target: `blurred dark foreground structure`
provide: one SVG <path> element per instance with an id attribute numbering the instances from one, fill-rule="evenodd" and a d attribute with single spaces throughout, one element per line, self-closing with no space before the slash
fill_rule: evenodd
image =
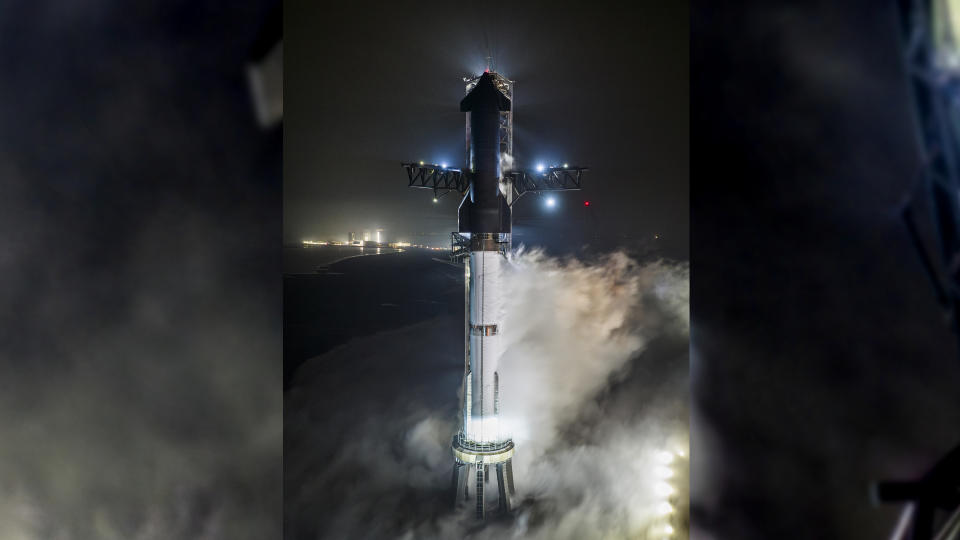
<path id="1" fill-rule="evenodd" d="M 250 82 L 259 77 L 267 98 L 276 97 L 279 49 L 268 45 L 281 37 L 269 18 L 279 19 L 280 2 L 87 2 L 34 3 L 0 2 L 0 272 L 5 284 L 0 294 L 0 538 L 49 539 L 260 539 L 281 537 L 281 432 L 282 428 L 280 262 L 281 141 L 276 98 L 259 121 Z"/>
<path id="2" fill-rule="evenodd" d="M 801 6 L 767 2 L 722 6 L 695 2 L 692 21 L 692 127 L 693 175 L 691 252 L 694 275 L 692 286 L 692 519 L 695 538 L 825 538 L 870 539 L 887 537 L 900 521 L 900 506 L 872 504 L 867 487 L 879 478 L 917 480 L 957 443 L 960 414 L 955 392 L 960 381 L 955 344 L 900 215 L 905 194 L 913 188 L 924 158 L 918 155 L 896 3 L 821 2 Z M 915 215 L 928 216 L 924 194 Z"/>
<path id="3" fill-rule="evenodd" d="M 901 214 L 905 225 L 938 301 L 956 338 L 960 339 L 960 202 L 960 164 L 957 160 L 960 147 L 956 122 L 959 109 L 956 93 L 960 87 L 960 51 L 957 40 L 960 29 L 954 22 L 960 4 L 938 0 L 898 0 L 898 7 L 904 60 L 915 112 L 921 161 L 919 174 Z M 945 454 L 918 479 L 880 482 L 875 487 L 874 495 L 880 503 L 907 503 L 891 538 L 897 540 L 953 540 L 960 537 L 960 445 Z M 933 237 L 936 248 L 928 248 L 928 237 Z M 922 218 L 928 218 L 928 227 L 922 227 Z"/>

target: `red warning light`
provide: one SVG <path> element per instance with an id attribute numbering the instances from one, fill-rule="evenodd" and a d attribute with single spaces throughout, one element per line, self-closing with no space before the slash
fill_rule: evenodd
<path id="1" fill-rule="evenodd" d="M 589 207 L 590 205 L 590 201 L 584 201 L 584 205 L 585 207 Z"/>

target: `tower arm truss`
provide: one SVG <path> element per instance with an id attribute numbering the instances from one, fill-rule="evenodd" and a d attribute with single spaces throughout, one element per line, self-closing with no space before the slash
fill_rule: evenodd
<path id="1" fill-rule="evenodd" d="M 902 211 L 907 230 L 940 303 L 949 316 L 953 331 L 960 337 L 960 171 L 960 143 L 958 135 L 956 91 L 960 86 L 960 74 L 946 70 L 937 65 L 937 36 L 935 19 L 947 14 L 937 12 L 949 4 L 944 0 L 896 0 L 900 21 L 901 42 L 913 105 L 917 138 L 922 162 L 917 184 Z M 960 445 L 949 452 L 921 480 L 881 482 L 874 486 L 874 498 L 880 502 L 912 503 L 911 510 L 897 527 L 896 538 L 915 540 L 955 538 L 960 522 Z M 926 197 L 930 208 L 930 227 L 935 233 L 935 249 L 929 249 L 921 236 L 912 204 L 918 196 Z M 946 520 L 938 519 L 937 512 L 945 509 L 950 513 Z"/>
<path id="2" fill-rule="evenodd" d="M 451 261 L 461 263 L 467 258 L 469 258 L 470 248 L 470 238 L 467 237 L 457 232 L 451 232 L 451 252 L 450 257 Z"/>
<path id="3" fill-rule="evenodd" d="M 898 0 L 904 59 L 913 100 L 916 132 L 923 165 L 919 176 L 918 189 L 902 211 L 912 241 L 919 254 L 925 270 L 933 285 L 939 301 L 949 316 L 954 331 L 960 338 L 960 201 L 957 194 L 960 189 L 960 142 L 957 138 L 957 126 L 953 123 L 957 108 L 955 90 L 960 84 L 956 74 L 948 77 L 936 66 L 933 1 L 928 0 Z M 931 225 L 935 232 L 937 255 L 932 254 L 921 238 L 911 204 L 918 195 L 926 196 L 931 204 Z"/>
<path id="4" fill-rule="evenodd" d="M 456 191 L 462 194 L 466 192 L 470 184 L 470 173 L 452 168 L 446 168 L 436 164 L 424 164 L 405 162 L 400 165 L 406 169 L 409 182 L 408 187 L 425 188 L 440 192 Z"/>
<path id="5" fill-rule="evenodd" d="M 512 171 L 505 174 L 512 179 L 513 187 L 518 197 L 528 192 L 581 190 L 582 174 L 589 169 L 585 167 L 564 167 L 562 168 L 549 168 L 542 172 L 526 171 Z"/>

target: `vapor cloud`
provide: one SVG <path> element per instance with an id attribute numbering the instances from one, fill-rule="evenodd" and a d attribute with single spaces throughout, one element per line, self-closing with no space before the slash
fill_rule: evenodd
<path id="1" fill-rule="evenodd" d="M 663 451 L 687 450 L 687 345 L 689 337 L 688 272 L 686 265 L 661 262 L 641 264 L 618 252 L 592 262 L 552 258 L 540 251 L 520 251 L 512 255 L 501 376 L 504 417 L 512 422 L 516 452 L 517 509 L 512 519 L 477 524 L 469 512 L 451 512 L 448 492 L 452 463 L 448 444 L 457 424 L 456 390 L 462 373 L 462 321 L 448 317 L 357 340 L 307 363 L 288 396 L 286 408 L 286 529 L 288 538 L 339 537 L 364 538 L 634 538 L 661 530 L 668 522 L 658 514 L 664 497 L 655 490 Z M 673 499 L 677 515 L 686 513 L 686 464 L 679 459 L 672 483 L 680 489 Z M 683 517 L 673 525 L 681 533 L 686 526 Z"/>
<path id="2" fill-rule="evenodd" d="M 93 0 L 49 5 L 3 1 L 0 28 L 0 144 L 0 454 L 0 540 L 66 540 L 269 539 L 281 535 L 281 339 L 278 237 L 281 163 L 280 134 L 258 130 L 242 74 L 249 50 L 273 2 L 249 2 L 234 9 L 214 10 L 194 2 L 176 1 L 159 6 Z"/>
<path id="3" fill-rule="evenodd" d="M 0 442 L 0 539 L 73 539 L 262 538 L 278 533 L 281 417 L 277 322 L 269 322 L 266 291 L 238 299 L 235 290 L 259 286 L 256 274 L 230 271 L 231 247 L 217 245 L 216 237 L 228 232 L 199 212 L 166 207 L 143 225 L 124 261 L 114 259 L 98 275 L 77 274 L 67 261 L 50 259 L 50 249 L 74 250 L 55 241 L 63 224 L 40 225 L 22 239 L 6 242 L 18 265 L 29 263 L 32 272 L 4 274 L 22 301 L 8 297 L 0 321 L 6 354 L 0 358 Z M 21 211 L 0 220 L 27 219 Z M 236 335 L 241 328 L 252 332 L 242 339 Z M 254 501 L 276 499 L 264 505 Z M 68 257 L 74 264 L 83 257 Z"/>

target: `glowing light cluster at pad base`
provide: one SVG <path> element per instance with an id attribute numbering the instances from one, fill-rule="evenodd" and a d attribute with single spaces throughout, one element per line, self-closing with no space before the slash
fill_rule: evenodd
<path id="1" fill-rule="evenodd" d="M 686 538 L 687 534 L 677 535 L 677 529 L 685 531 L 688 518 L 684 515 L 687 507 L 685 486 L 680 484 L 688 475 L 688 464 L 686 460 L 686 451 L 681 448 L 671 451 L 664 450 L 656 452 L 653 456 L 653 464 L 650 476 L 652 480 L 652 490 L 656 498 L 654 504 L 654 517 L 648 529 L 649 538 L 674 538 L 679 537 Z"/>

